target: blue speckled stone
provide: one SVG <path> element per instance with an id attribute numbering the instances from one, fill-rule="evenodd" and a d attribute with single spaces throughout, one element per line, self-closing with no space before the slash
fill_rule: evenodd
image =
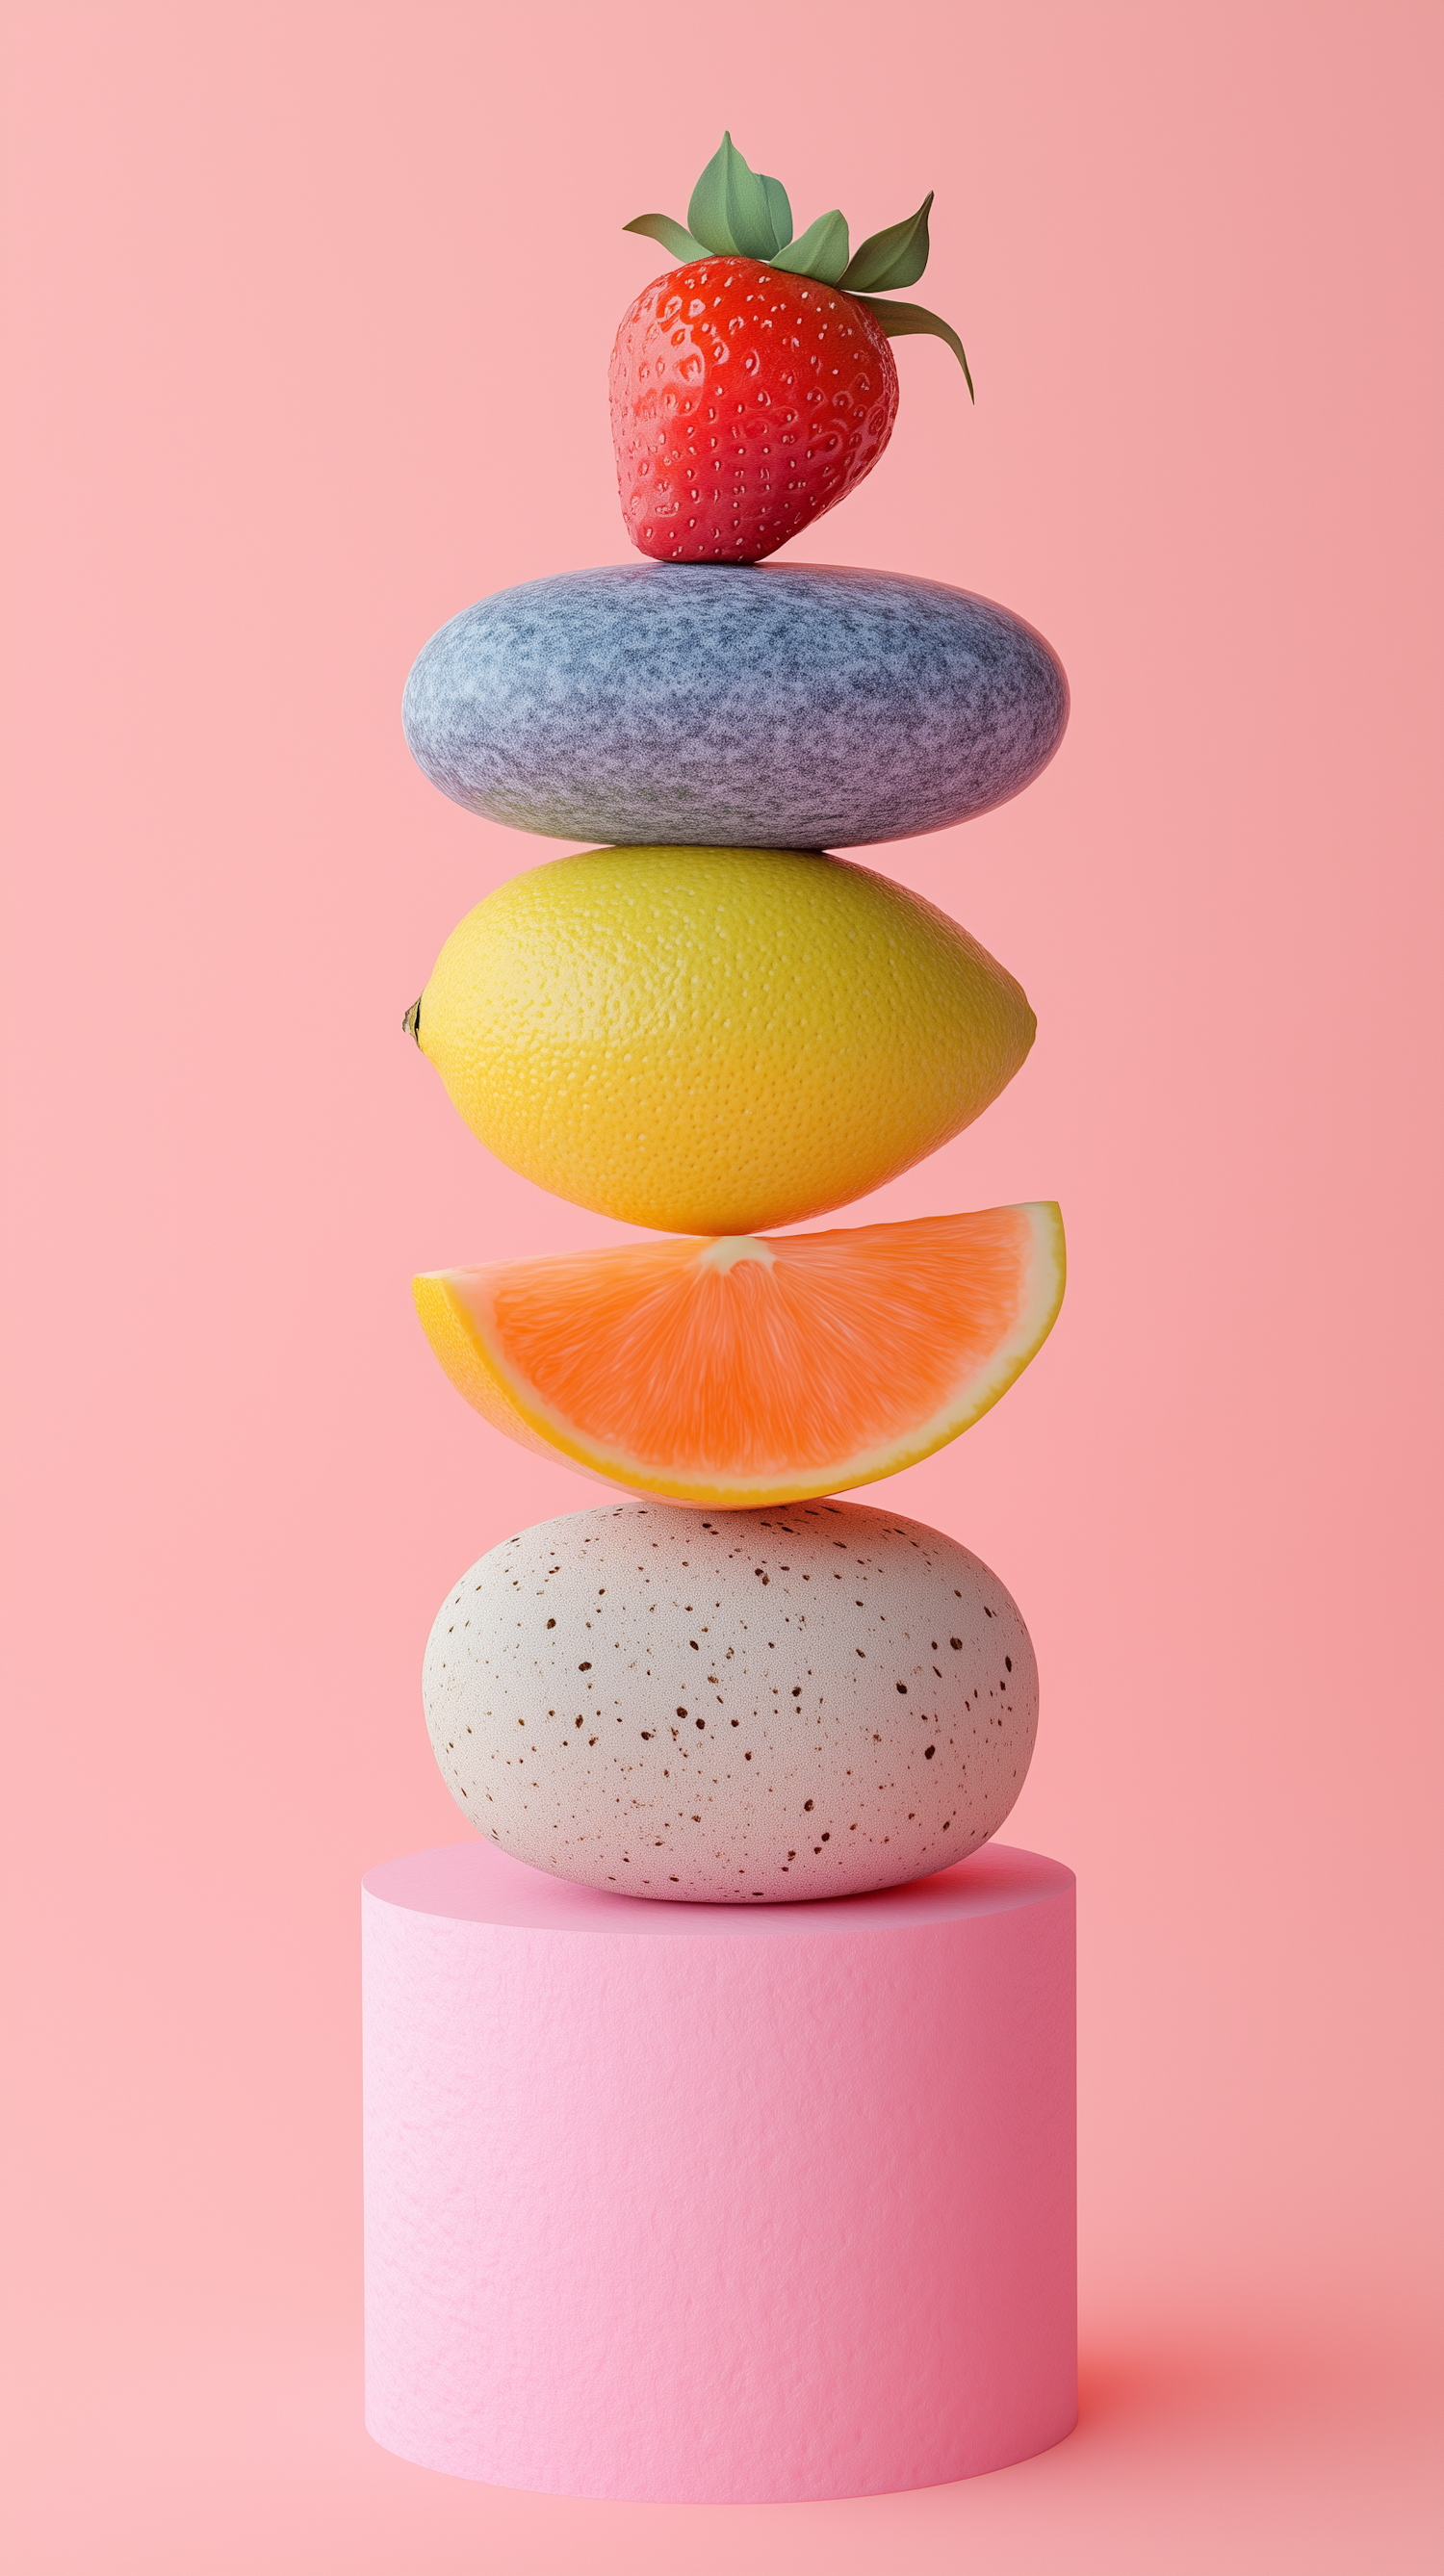
<path id="1" fill-rule="evenodd" d="M 460 805 L 514 827 L 575 841 L 828 849 L 877 843 L 945 828 L 998 805 L 1028 785 L 1058 748 L 1070 704 L 1064 671 L 1044 639 L 1011 612 L 969 593 L 922 579 L 843 567 L 642 564 L 606 566 L 533 581 L 484 599 L 445 625 L 424 647 L 407 681 L 403 713 L 408 745 L 426 775 Z"/>

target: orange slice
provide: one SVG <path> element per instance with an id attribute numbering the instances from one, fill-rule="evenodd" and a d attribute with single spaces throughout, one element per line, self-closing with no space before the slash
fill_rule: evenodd
<path id="1" fill-rule="evenodd" d="M 611 1482 L 706 1506 L 751 1507 L 847 1490 L 895 1472 L 951 1441 L 997 1401 L 1039 1348 L 1057 1315 L 1065 1279 L 1061 1212 L 1045 1203 L 845 1230 L 765 1237 L 681 1238 L 420 1275 L 413 1286 L 420 1317 L 440 1363 L 469 1402 L 511 1437 Z"/>

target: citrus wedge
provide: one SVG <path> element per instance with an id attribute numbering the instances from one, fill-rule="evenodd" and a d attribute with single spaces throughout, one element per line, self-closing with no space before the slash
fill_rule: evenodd
<path id="1" fill-rule="evenodd" d="M 467 1400 L 510 1437 L 612 1483 L 710 1507 L 755 1507 L 848 1490 L 895 1472 L 948 1443 L 995 1403 L 1039 1349 L 1057 1314 L 1064 1287 L 1064 1235 L 1057 1205 L 1042 1203 L 854 1229 L 779 1236 L 691 1237 L 424 1274 L 413 1282 L 419 1314 L 438 1359 Z"/>

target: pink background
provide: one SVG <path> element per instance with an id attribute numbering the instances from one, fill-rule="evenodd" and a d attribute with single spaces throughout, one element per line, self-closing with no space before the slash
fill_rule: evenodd
<path id="1" fill-rule="evenodd" d="M 22 2308 L 15 2393 L 23 2570 L 875 2569 L 1416 2568 L 1427 2561 L 1425 2331 L 1437 2260 L 1427 1997 L 1438 1666 L 1430 1381 L 1438 1342 L 1438 1161 L 1426 1138 L 1439 694 L 1430 167 L 1441 19 L 1430 6 L 1028 4 L 677 14 L 588 8 L 32 2 L 9 13 L 12 608 L 5 693 L 14 870 L 2 1097 L 14 1115 L 6 1351 L 22 1448 L 7 1482 L 12 1643 L 12 2204 Z M 624 557 L 603 390 L 612 329 L 659 259 L 617 227 L 644 206 L 679 212 L 724 120 L 806 219 L 841 196 L 859 234 L 939 190 L 926 298 L 962 327 L 980 391 L 974 414 L 943 348 L 903 343 L 900 426 L 868 485 L 790 551 L 938 575 L 1007 601 L 1054 640 L 1074 686 L 1073 730 L 1043 781 L 993 818 L 877 857 L 960 918 L 1027 984 L 1042 1030 L 1028 1067 L 984 1122 L 858 1215 L 1060 1197 L 1073 1284 L 1047 1352 L 979 1429 L 887 1490 L 993 1562 L 1029 1616 L 1045 1679 L 1039 1753 L 1006 1837 L 1064 1857 L 1080 1874 L 1083 2421 L 1054 2454 L 970 2485 L 854 2505 L 714 2511 L 565 2504 L 435 2479 L 368 2446 L 360 2425 L 357 1880 L 375 1860 L 460 1833 L 421 1726 L 418 1661 L 436 1600 L 464 1563 L 525 1519 L 588 1505 L 592 1489 L 494 1438 L 444 1383 L 410 1314 L 412 1268 L 609 1238 L 485 1158 L 398 1027 L 447 930 L 496 880 L 553 852 L 447 806 L 408 761 L 397 706 L 414 650 L 472 597 L 533 574 Z"/>

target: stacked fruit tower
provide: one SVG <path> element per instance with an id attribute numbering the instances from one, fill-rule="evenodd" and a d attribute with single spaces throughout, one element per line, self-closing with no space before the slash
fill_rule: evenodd
<path id="1" fill-rule="evenodd" d="M 586 1475 L 605 1497 L 493 1547 L 447 1595 L 424 1658 L 426 1720 L 444 1778 L 477 1835 L 372 1871 L 363 1898 L 368 2425 L 391 2450 L 447 2473 L 576 2495 L 733 2501 L 846 2495 L 934 2483 L 1023 2459 L 1076 2420 L 1072 1875 L 1055 1862 L 987 1843 L 1019 1794 L 1037 1727 L 1037 1673 L 1024 1621 L 998 1578 L 949 1535 L 840 1497 L 942 1447 L 996 1402 L 1049 1333 L 1064 1287 L 1059 1210 L 1042 1204 L 843 1229 L 793 1231 L 904 1171 L 980 1115 L 1025 1059 L 1035 1020 L 1015 979 L 941 911 L 836 851 L 951 826 L 1019 791 L 1052 755 L 1067 719 L 1067 683 L 1047 644 L 1010 612 L 932 580 L 763 560 L 871 470 L 899 399 L 889 336 L 950 327 L 895 295 L 923 271 L 929 207 L 851 251 L 837 211 L 794 240 L 786 194 L 723 141 L 679 223 L 639 217 L 679 262 L 622 319 L 611 399 L 624 517 L 643 561 L 534 581 L 478 603 L 430 640 L 409 677 L 404 715 L 414 756 L 447 795 L 508 825 L 592 846 L 504 882 L 455 929 L 406 1025 L 487 1148 L 546 1189 L 643 1231 L 606 1249 L 426 1274 L 414 1283 L 420 1317 L 442 1367 L 495 1430 Z"/>
<path id="2" fill-rule="evenodd" d="M 751 171 L 728 137 L 696 186 L 686 228 L 659 214 L 635 220 L 681 262 L 637 297 L 617 333 L 610 387 L 623 516 L 644 562 L 531 582 L 465 611 L 425 646 L 406 688 L 407 737 L 422 768 L 452 798 L 515 827 L 611 844 L 532 869 L 493 892 L 454 931 L 406 1024 L 482 1142 L 542 1186 L 665 1239 L 425 1275 L 415 1283 L 420 1318 L 448 1375 L 494 1427 L 632 1498 L 539 1525 L 481 1559 L 441 1608 L 424 1662 L 427 1723 L 448 1787 L 475 1827 L 504 1849 L 560 1876 L 655 1897 L 754 1903 L 879 1888 L 961 1858 L 994 1832 L 1022 1786 L 1036 1725 L 1036 1672 L 1024 1624 L 996 1577 L 948 1537 L 831 1497 L 894 1472 L 959 1435 L 1002 1395 L 1050 1330 L 1064 1287 L 1059 1210 L 1039 1204 L 852 1229 L 775 1234 L 877 1188 L 975 1119 L 1023 1063 L 1036 1023 L 1020 985 L 963 929 L 913 893 L 828 851 L 947 826 L 1015 794 L 1053 753 L 1067 717 L 1066 681 L 1049 647 L 1014 615 L 921 579 L 759 563 L 856 484 L 885 448 L 899 400 L 890 336 L 932 330 L 968 362 L 946 322 L 886 295 L 922 273 L 930 205 L 851 252 L 836 210 L 794 240 L 785 191 Z"/>

